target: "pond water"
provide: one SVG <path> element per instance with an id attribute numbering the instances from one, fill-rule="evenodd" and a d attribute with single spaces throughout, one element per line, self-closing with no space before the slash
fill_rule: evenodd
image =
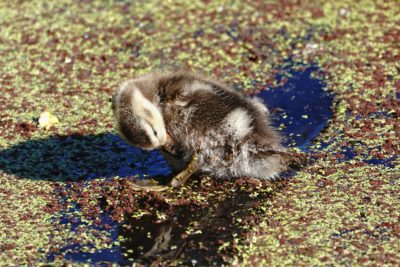
<path id="1" fill-rule="evenodd" d="M 292 71 L 287 83 L 283 86 L 269 90 L 262 90 L 257 96 L 264 100 L 273 116 L 273 121 L 276 127 L 283 126 L 282 131 L 282 135 L 286 141 L 286 145 L 292 147 L 297 147 L 304 151 L 308 151 L 309 147 L 318 135 L 327 125 L 328 121 L 332 118 L 333 113 L 331 108 L 333 100 L 333 95 L 329 92 L 324 90 L 324 83 L 311 77 L 311 73 L 318 69 L 311 67 L 301 72 Z M 282 78 L 278 76 L 278 80 Z"/>

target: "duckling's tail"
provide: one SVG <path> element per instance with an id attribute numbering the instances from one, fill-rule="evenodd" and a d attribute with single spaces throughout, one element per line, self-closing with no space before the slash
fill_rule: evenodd
<path id="1" fill-rule="evenodd" d="M 274 179 L 278 177 L 280 173 L 288 171 L 294 171 L 299 169 L 302 165 L 304 161 L 305 155 L 297 153 L 293 151 L 285 151 L 267 150 L 262 151 L 258 151 L 252 155 L 251 166 L 252 171 L 254 171 L 256 176 L 266 179 Z"/>

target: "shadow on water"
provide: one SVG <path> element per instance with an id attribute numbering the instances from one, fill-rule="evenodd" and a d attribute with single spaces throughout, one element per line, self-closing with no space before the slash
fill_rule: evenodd
<path id="1" fill-rule="evenodd" d="M 210 263 L 222 263 L 237 253 L 235 249 L 235 237 L 245 235 L 248 230 L 241 225 L 256 225 L 261 211 L 257 209 L 258 203 L 268 200 L 285 185 L 285 181 L 268 184 L 269 189 L 260 191 L 253 195 L 252 185 L 240 179 L 233 181 L 210 181 L 210 185 L 204 187 L 199 179 L 193 179 L 188 186 L 195 192 L 203 191 L 208 203 L 205 207 L 188 203 L 173 205 L 168 212 L 167 217 L 161 220 L 154 214 L 146 215 L 139 218 L 133 218 L 128 215 L 123 223 L 112 222 L 106 211 L 101 221 L 113 226 L 110 231 L 112 240 L 122 239 L 120 245 L 112 249 L 93 253 L 83 252 L 77 244 L 68 244 L 60 250 L 66 252 L 66 259 L 76 261 L 88 261 L 92 263 L 111 262 L 126 264 L 138 261 L 146 264 L 156 261 L 172 261 L 180 258 L 184 263 L 206 265 Z M 101 177 L 119 177 L 168 175 L 171 170 L 158 152 L 145 152 L 127 145 L 116 135 L 111 133 L 104 134 L 81 136 L 56 136 L 45 139 L 30 140 L 0 151 L 0 170 L 23 178 L 65 181 L 85 180 L 89 183 Z M 309 68 L 302 72 L 291 72 L 292 76 L 284 86 L 270 90 L 261 91 L 257 96 L 263 99 L 273 114 L 275 126 L 283 125 L 282 134 L 290 146 L 297 146 L 306 152 L 311 142 L 326 125 L 332 114 L 331 108 L 333 96 L 323 90 L 324 84 L 310 76 L 316 68 Z M 57 253 L 49 253 L 49 260 L 53 260 Z M 83 224 L 78 221 L 72 227 Z M 61 220 L 66 224 L 68 220 L 65 218 Z"/>
<path id="2" fill-rule="evenodd" d="M 169 173 L 170 169 L 160 154 L 155 151 L 148 152 L 129 146 L 114 133 L 102 133 L 104 134 L 90 135 L 54 136 L 43 139 L 35 139 L 24 142 L 0 151 L 0 170 L 20 177 L 37 180 L 67 181 L 88 180 L 104 177 L 126 177 L 146 174 L 152 176 L 160 175 Z"/>

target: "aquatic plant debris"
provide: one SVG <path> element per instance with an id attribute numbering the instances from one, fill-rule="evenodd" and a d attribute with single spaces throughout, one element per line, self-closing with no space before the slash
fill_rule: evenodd
<path id="1" fill-rule="evenodd" d="M 116 264 L 125 265 L 134 262 L 168 265 L 201 265 L 220 264 L 254 266 L 355 265 L 400 266 L 400 181 L 400 98 L 400 9 L 396 0 L 380 1 L 365 0 L 313 1 L 173 1 L 36 1 L 0 1 L 0 209 L 0 266 L 78 263 Z M 157 178 L 164 183 L 169 170 L 158 154 L 148 154 L 125 145 L 115 134 L 109 99 L 122 80 L 158 68 L 183 68 L 201 72 L 233 84 L 237 90 L 250 95 L 288 88 L 297 74 L 307 73 L 333 96 L 333 114 L 325 127 L 314 140 L 287 137 L 289 141 L 304 140 L 310 161 L 287 179 L 273 182 L 244 179 L 217 181 L 211 177 L 198 177 L 183 188 L 160 193 L 132 192 L 130 186 L 136 179 Z M 38 115 L 47 109 L 61 122 L 47 130 L 38 127 Z M 277 107 L 270 112 L 276 115 L 282 131 L 290 129 L 291 114 Z M 313 115 L 303 111 L 299 116 L 304 123 L 312 122 Z"/>
<path id="2" fill-rule="evenodd" d="M 58 118 L 51 114 L 50 112 L 46 111 L 42 113 L 41 113 L 39 118 L 38 120 L 38 124 L 39 128 L 43 128 L 47 130 L 53 126 L 59 123 L 59 122 Z"/>

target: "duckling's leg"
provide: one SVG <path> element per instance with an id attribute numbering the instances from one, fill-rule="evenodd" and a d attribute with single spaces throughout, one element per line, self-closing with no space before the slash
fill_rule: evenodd
<path id="1" fill-rule="evenodd" d="M 173 187 L 179 187 L 185 184 L 189 177 L 199 169 L 199 165 L 198 158 L 197 156 L 193 156 L 191 161 L 186 168 L 177 175 L 171 180 L 170 185 Z M 167 190 L 171 187 L 170 186 L 166 186 L 154 184 L 155 183 L 150 180 L 143 180 L 135 182 L 131 185 L 131 189 L 138 191 L 148 191 L 159 192 Z"/>
<path id="2" fill-rule="evenodd" d="M 199 161 L 197 155 L 194 155 L 191 161 L 186 168 L 177 175 L 171 180 L 170 185 L 174 187 L 178 187 L 184 185 L 188 178 L 199 169 Z"/>

